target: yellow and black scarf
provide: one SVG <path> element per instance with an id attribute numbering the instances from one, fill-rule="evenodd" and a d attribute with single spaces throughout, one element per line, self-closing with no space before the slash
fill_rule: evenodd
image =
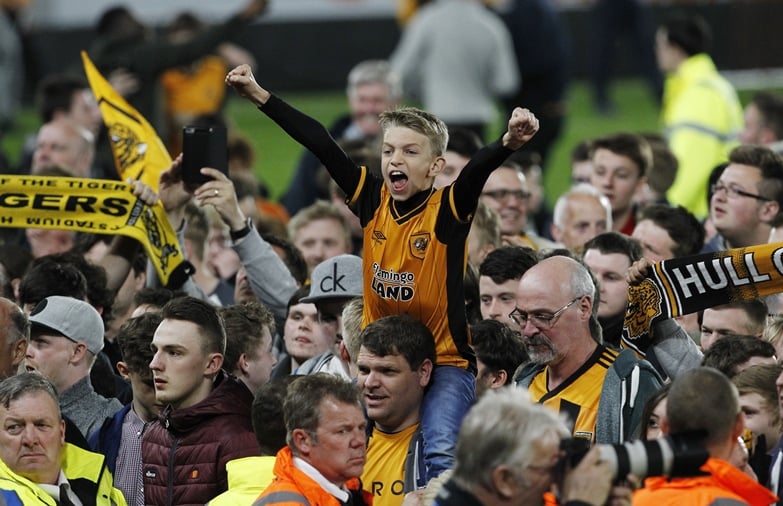
<path id="1" fill-rule="evenodd" d="M 774 243 L 678 258 L 667 260 L 654 264 L 642 282 L 629 288 L 629 302 L 622 335 L 622 344 L 643 355 L 651 343 L 650 327 L 656 322 L 739 300 L 744 300 L 783 292 L 783 243 Z"/>
<path id="2" fill-rule="evenodd" d="M 0 227 L 60 229 L 101 234 L 117 234 L 134 238 L 142 244 L 164 285 L 178 288 L 187 278 L 192 267 L 185 261 L 175 233 L 160 202 L 153 206 L 148 205 L 134 196 L 130 185 L 119 181 L 62 177 L 0 175 Z"/>

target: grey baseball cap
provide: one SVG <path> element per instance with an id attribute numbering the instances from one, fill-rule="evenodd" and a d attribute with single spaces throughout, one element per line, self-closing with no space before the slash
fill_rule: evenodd
<path id="1" fill-rule="evenodd" d="M 324 299 L 362 297 L 362 260 L 358 256 L 346 254 L 333 257 L 322 262 L 315 267 L 311 275 L 311 285 L 310 294 L 300 301 L 306 303 L 312 303 Z"/>
<path id="2" fill-rule="evenodd" d="M 102 350 L 104 343 L 104 326 L 100 314 L 88 303 L 71 297 L 59 296 L 50 296 L 39 302 L 33 309 L 29 318 L 32 327 L 43 327 L 61 334 L 73 342 L 84 342 L 89 351 L 96 355 Z"/>

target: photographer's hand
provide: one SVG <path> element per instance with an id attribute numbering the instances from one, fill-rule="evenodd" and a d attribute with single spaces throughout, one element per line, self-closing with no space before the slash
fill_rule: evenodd
<path id="1" fill-rule="evenodd" d="M 619 483 L 613 485 L 610 492 L 609 498 L 606 504 L 608 506 L 632 506 L 632 494 L 640 485 L 640 481 L 636 476 L 628 474 L 626 479 Z"/>
<path id="2" fill-rule="evenodd" d="M 606 502 L 612 487 L 612 475 L 608 463 L 600 460 L 600 449 L 595 445 L 574 468 L 567 470 L 560 494 L 560 504 L 566 504 L 570 501 L 579 501 L 596 506 L 601 506 Z"/>

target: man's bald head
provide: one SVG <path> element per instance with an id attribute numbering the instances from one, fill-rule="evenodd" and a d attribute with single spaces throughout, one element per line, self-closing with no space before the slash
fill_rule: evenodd
<path id="1" fill-rule="evenodd" d="M 30 324 L 26 315 L 16 303 L 6 298 L 0 298 L 0 379 L 15 375 L 18 366 L 24 358 L 27 344 L 30 333 Z"/>
<path id="2" fill-rule="evenodd" d="M 34 175 L 47 167 L 61 167 L 77 177 L 87 177 L 94 158 L 94 137 L 92 133 L 83 127 L 72 121 L 64 118 L 59 118 L 42 125 L 38 133 L 37 145 L 33 155 L 31 170 Z"/>

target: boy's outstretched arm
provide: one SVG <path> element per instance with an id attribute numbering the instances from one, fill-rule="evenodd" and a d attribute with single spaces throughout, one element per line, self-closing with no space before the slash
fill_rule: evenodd
<path id="1" fill-rule="evenodd" d="M 268 91 L 260 86 L 255 79 L 250 66 L 246 64 L 242 64 L 229 71 L 225 79 L 226 84 L 234 88 L 239 95 L 247 99 L 259 107 L 266 103 L 271 95 Z"/>
<path id="2" fill-rule="evenodd" d="M 250 101 L 294 139 L 314 154 L 318 158 L 341 189 L 349 196 L 354 195 L 364 176 L 363 169 L 356 165 L 333 139 L 326 128 L 316 120 L 299 111 L 272 94 L 257 83 L 248 65 L 240 65 L 228 73 L 225 80 L 226 84 L 232 87 L 243 97 Z"/>
<path id="3" fill-rule="evenodd" d="M 508 123 L 508 130 L 503 136 L 502 140 L 503 146 L 514 151 L 518 149 L 532 138 L 539 131 L 539 121 L 532 112 L 527 109 L 517 107 L 513 111 Z"/>
<path id="4" fill-rule="evenodd" d="M 512 152 L 518 149 L 533 137 L 539 129 L 539 121 L 531 111 L 521 108 L 515 108 L 508 123 L 508 130 L 503 135 L 501 139 L 486 146 L 474 155 L 464 168 L 452 186 L 452 194 L 458 218 L 465 219 L 474 212 L 482 190 L 490 173 L 502 164 Z"/>

